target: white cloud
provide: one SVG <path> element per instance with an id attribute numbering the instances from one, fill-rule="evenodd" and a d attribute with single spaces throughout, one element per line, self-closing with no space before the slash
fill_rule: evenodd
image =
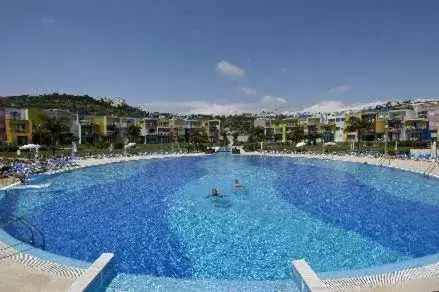
<path id="1" fill-rule="evenodd" d="M 221 103 L 201 100 L 183 101 L 155 101 L 146 103 L 140 107 L 150 112 L 164 112 L 180 114 L 226 114 L 253 113 L 258 113 L 262 111 L 266 111 L 268 112 L 277 110 L 280 105 L 286 106 L 287 101 L 283 98 L 270 96 L 265 96 L 259 101 L 251 103 L 244 103 L 228 102 Z"/>
<path id="2" fill-rule="evenodd" d="M 199 100 L 194 100 L 192 101 L 155 101 L 147 103 L 142 106 L 145 110 L 152 112 L 165 112 L 181 114 L 232 114 L 246 112 L 257 112 L 257 104 L 247 103 L 219 103 L 207 101 Z"/>
<path id="3" fill-rule="evenodd" d="M 268 105 L 278 105 L 286 103 L 287 101 L 283 98 L 271 96 L 264 96 L 261 100 L 263 104 Z"/>
<path id="4" fill-rule="evenodd" d="M 53 24 L 57 21 L 53 18 L 55 17 L 49 16 L 45 16 L 41 18 L 41 24 L 44 26 L 48 26 Z"/>
<path id="5" fill-rule="evenodd" d="M 238 86 L 238 90 L 246 95 L 254 95 L 258 92 L 256 90 L 252 88 L 244 87 L 240 86 L 239 88 Z"/>
<path id="6" fill-rule="evenodd" d="M 245 70 L 225 60 L 222 60 L 216 64 L 215 69 L 219 74 L 225 75 L 233 77 L 241 77 L 245 75 L 246 74 Z"/>
<path id="7" fill-rule="evenodd" d="M 348 85 L 339 85 L 329 89 L 328 92 L 331 93 L 338 93 L 347 92 L 353 89 L 352 88 L 352 87 Z"/>
<path id="8" fill-rule="evenodd" d="M 338 112 L 352 110 L 360 110 L 366 108 L 374 108 L 378 105 L 381 105 L 386 103 L 382 101 L 377 101 L 366 103 L 360 103 L 348 105 L 345 104 L 341 101 L 322 101 L 317 104 L 307 107 L 301 110 L 301 112 L 305 112 L 316 113 L 316 112 L 327 113 Z"/>

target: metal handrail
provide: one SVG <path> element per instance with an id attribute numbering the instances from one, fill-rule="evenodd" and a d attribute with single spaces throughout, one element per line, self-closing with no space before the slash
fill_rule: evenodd
<path id="1" fill-rule="evenodd" d="M 426 170 L 425 170 L 423 174 L 425 175 L 423 176 L 427 175 L 427 174 L 434 165 L 434 163 L 430 165 L 429 165 Z"/>
<path id="2" fill-rule="evenodd" d="M 425 177 L 426 176 L 429 176 L 434 170 L 437 166 L 437 162 L 433 162 L 424 172 Z"/>
<path id="3" fill-rule="evenodd" d="M 18 217 L 14 215 L 10 214 L 1 214 L 0 216 L 5 216 L 10 218 L 13 219 L 2 226 L 5 226 L 12 222 L 18 222 L 22 224 L 22 225 L 26 227 L 30 230 L 31 234 L 31 239 L 30 241 L 31 245 L 35 246 L 35 237 L 34 230 L 38 233 L 42 240 L 42 245 L 40 248 L 44 250 L 45 248 L 45 237 L 42 231 L 34 225 L 32 224 L 27 220 L 21 217 Z"/>

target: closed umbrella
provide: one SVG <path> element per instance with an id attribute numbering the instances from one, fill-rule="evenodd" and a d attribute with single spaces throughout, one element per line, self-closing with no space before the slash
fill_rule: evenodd
<path id="1" fill-rule="evenodd" d="M 326 146 L 336 146 L 336 143 L 332 142 L 327 142 L 323 145 Z"/>
<path id="2" fill-rule="evenodd" d="M 20 150 L 24 150 L 37 149 L 41 147 L 40 145 L 36 144 L 27 144 L 25 145 L 24 145 L 19 148 Z"/>
<path id="3" fill-rule="evenodd" d="M 129 144 L 125 145 L 125 148 L 130 148 L 135 146 L 137 144 L 135 143 L 127 143 Z"/>
<path id="4" fill-rule="evenodd" d="M 77 152 L 78 152 L 77 147 L 76 141 L 75 143 L 74 141 L 72 145 L 72 150 L 74 156 Z"/>

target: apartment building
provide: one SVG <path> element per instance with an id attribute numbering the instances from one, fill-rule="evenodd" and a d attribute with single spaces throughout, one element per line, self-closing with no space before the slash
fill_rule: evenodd
<path id="1" fill-rule="evenodd" d="M 335 119 L 335 127 L 334 138 L 334 142 L 345 142 L 345 126 L 346 128 L 345 119 L 345 115 L 342 113 L 336 113 L 333 115 Z"/>
<path id="2" fill-rule="evenodd" d="M 170 133 L 171 141 L 174 142 L 185 141 L 186 139 L 185 133 L 186 135 L 185 126 L 185 120 L 182 118 L 176 117 L 172 117 L 169 121 Z"/>
<path id="3" fill-rule="evenodd" d="M 172 142 L 170 130 L 170 123 L 169 118 L 165 117 L 159 117 L 158 121 L 157 122 L 157 142 L 161 144 L 168 143 Z"/>
<path id="4" fill-rule="evenodd" d="M 146 144 L 162 143 L 184 142 L 188 141 L 192 131 L 197 130 L 201 130 L 205 132 L 209 138 L 209 141 L 213 143 L 218 143 L 220 136 L 220 121 L 218 120 L 185 119 L 178 117 L 169 118 L 164 116 L 156 118 L 143 118 L 141 125 L 141 136 L 144 136 L 144 140 Z"/>
<path id="5" fill-rule="evenodd" d="M 157 129 L 158 125 L 158 118 L 143 118 L 142 121 L 141 134 L 144 138 L 144 143 L 147 144 L 154 144 L 158 143 L 158 133 Z"/>
<path id="6" fill-rule="evenodd" d="M 27 144 L 32 142 L 32 122 L 29 118 L 28 111 L 27 109 L 9 108 L 0 108 L 0 138 L 3 143 L 22 145 Z"/>

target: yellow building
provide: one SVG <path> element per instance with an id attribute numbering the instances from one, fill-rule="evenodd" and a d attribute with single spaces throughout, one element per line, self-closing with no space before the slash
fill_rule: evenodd
<path id="1" fill-rule="evenodd" d="M 0 130 L 2 139 L 6 142 L 12 144 L 22 145 L 27 144 L 32 142 L 32 121 L 28 117 L 28 109 L 5 108 L 0 111 L 1 122 L 0 123 Z"/>
<path id="2" fill-rule="evenodd" d="M 265 129 L 266 139 L 273 142 L 280 142 L 285 143 L 286 141 L 286 126 L 287 124 L 285 120 L 267 120 Z"/>
<path id="3" fill-rule="evenodd" d="M 5 119 L 5 129 L 7 142 L 12 144 L 23 145 L 28 144 L 32 142 L 32 120 L 19 120 Z"/>

